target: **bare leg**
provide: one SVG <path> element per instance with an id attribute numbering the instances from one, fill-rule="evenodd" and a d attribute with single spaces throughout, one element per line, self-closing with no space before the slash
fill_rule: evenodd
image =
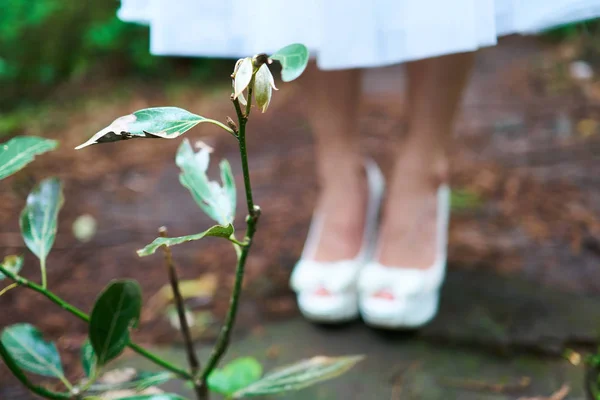
<path id="1" fill-rule="evenodd" d="M 448 179 L 448 164 L 447 151 L 454 121 L 471 68 L 474 53 L 463 53 L 412 62 L 407 64 L 409 112 L 409 129 L 408 136 L 398 153 L 389 188 L 380 239 L 379 262 L 384 265 L 417 268 L 428 268 L 435 260 L 437 188 Z"/>
<path id="2" fill-rule="evenodd" d="M 322 229 L 314 260 L 326 262 L 354 258 L 359 252 L 362 240 L 367 193 L 366 180 L 363 169 L 362 157 L 358 148 L 357 138 L 358 132 L 357 123 L 358 101 L 360 93 L 360 70 L 320 71 L 312 63 L 303 79 L 303 87 L 306 92 L 308 118 L 315 136 L 318 178 L 320 189 L 316 210 L 323 215 L 325 222 Z"/>

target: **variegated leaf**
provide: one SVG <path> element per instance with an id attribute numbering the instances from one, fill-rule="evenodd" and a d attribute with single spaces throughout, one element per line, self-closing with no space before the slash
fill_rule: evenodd
<path id="1" fill-rule="evenodd" d="M 94 144 L 124 140 L 135 138 L 157 138 L 172 139 L 180 136 L 198 124 L 205 122 L 215 123 L 214 120 L 208 119 L 177 107 L 154 107 L 140 110 L 128 115 L 120 117 L 114 121 L 107 127 L 98 132 L 90 139 L 86 142 L 76 147 L 77 150 Z"/>
<path id="2" fill-rule="evenodd" d="M 32 191 L 27 198 L 27 203 L 20 216 L 20 223 L 22 235 L 27 246 L 40 260 L 43 265 L 47 256 L 53 245 L 56 236 L 58 213 L 63 204 L 62 186 L 60 182 L 57 178 L 49 178 L 44 180 L 37 186 Z"/>
<path id="3" fill-rule="evenodd" d="M 214 181 L 210 181 L 206 174 L 210 159 L 210 151 L 206 148 L 202 148 L 196 153 L 187 139 L 183 141 L 178 150 L 176 158 L 176 164 L 181 168 L 180 180 L 181 184 L 189 190 L 199 207 L 210 217 L 221 225 L 226 226 L 232 223 L 234 219 L 236 207 L 235 185 L 229 164 L 225 159 L 220 164 L 221 174 L 224 178 L 223 187 Z"/>
<path id="4" fill-rule="evenodd" d="M 18 324 L 7 327 L 3 332 L 0 339 L 16 363 L 23 369 L 39 375 L 57 378 L 64 378 L 64 374 L 59 354 L 55 344 L 44 340 L 40 331 L 30 324 Z"/>
<path id="5" fill-rule="evenodd" d="M 199 240 L 207 236 L 209 236 L 229 238 L 234 233 L 233 225 L 230 224 L 226 226 L 216 225 L 203 232 L 196 234 L 178 237 L 166 238 L 168 237 L 157 237 L 154 241 L 143 248 L 137 251 L 138 256 L 142 257 L 154 254 L 157 249 L 162 246 L 168 246 L 168 247 L 186 242 Z"/>
<path id="6" fill-rule="evenodd" d="M 333 357 L 317 356 L 273 371 L 254 383 L 236 392 L 232 397 L 239 398 L 262 395 L 275 394 L 299 390 L 326 380 L 332 379 L 346 372 L 365 357 L 361 356 L 353 356 Z"/>
<path id="7" fill-rule="evenodd" d="M 58 141 L 31 136 L 17 136 L 7 142 L 0 145 L 0 180 L 5 178 L 21 169 L 34 160 L 35 156 L 54 149 L 58 146 Z"/>

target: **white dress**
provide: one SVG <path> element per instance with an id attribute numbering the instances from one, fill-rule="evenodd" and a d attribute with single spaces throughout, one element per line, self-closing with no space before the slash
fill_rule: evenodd
<path id="1" fill-rule="evenodd" d="M 530 34 L 555 26 L 600 16 L 600 0 L 293 0 L 123 0 L 118 15 L 122 20 L 150 25 L 151 54 L 160 55 L 220 57 L 237 58 L 263 52 L 270 53 L 288 44 L 299 42 L 308 46 L 321 69 L 339 69 L 359 67 L 374 67 L 454 53 L 469 51 L 496 44 L 497 37 L 513 33 Z"/>

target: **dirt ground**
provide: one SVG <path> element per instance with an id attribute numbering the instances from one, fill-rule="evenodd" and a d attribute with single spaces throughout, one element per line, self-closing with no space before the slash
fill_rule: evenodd
<path id="1" fill-rule="evenodd" d="M 559 291 L 600 294 L 600 223 L 597 216 L 600 205 L 600 79 L 578 80 L 570 73 L 570 64 L 585 53 L 585 45 L 577 42 L 559 47 L 511 37 L 500 47 L 481 51 L 465 101 L 453 151 L 452 184 L 464 202 L 457 201 L 452 222 L 449 248 L 451 269 L 491 269 L 506 275 L 516 274 Z M 234 114 L 228 99 L 228 71 L 223 71 L 223 79 L 205 88 L 186 82 L 153 85 L 146 82 L 87 83 L 79 90 L 60 90 L 42 114 L 32 116 L 32 123 L 22 134 L 36 134 L 60 140 L 60 149 L 38 158 L 31 166 L 3 182 L 0 194 L 0 255 L 26 253 L 25 276 L 38 279 L 37 261 L 26 249 L 19 234 L 18 215 L 33 184 L 46 176 L 58 176 L 64 181 L 66 202 L 62 210 L 56 244 L 48 260 L 49 286 L 58 294 L 84 310 L 90 310 L 96 296 L 111 279 L 128 277 L 140 281 L 147 301 L 166 283 L 161 255 L 138 258 L 134 252 L 155 238 L 158 226 L 166 225 L 171 236 L 203 231 L 210 223 L 179 182 L 174 157 L 179 141 L 138 140 L 95 146 L 78 152 L 72 149 L 118 116 L 149 106 L 176 105 L 218 120 Z M 311 135 L 297 96 L 301 82 L 281 86 L 267 115 L 254 114 L 249 126 L 249 154 L 256 199 L 264 211 L 248 266 L 239 332 L 245 332 L 265 322 L 296 315 L 294 298 L 287 286 L 288 276 L 303 246 L 316 193 Z M 367 73 L 364 84 L 366 94 L 360 117 L 364 151 L 377 159 L 386 170 L 393 161 L 393 149 L 401 144 L 405 120 L 400 93 L 403 83 L 396 67 Z M 229 244 L 214 238 L 173 248 L 183 279 L 216 278 L 218 289 L 195 304 L 207 319 L 201 339 L 210 340 L 225 310 L 233 277 L 234 254 Z M 19 288 L 0 298 L 0 328 L 16 322 L 32 322 L 57 342 L 71 373 L 77 374 L 78 347 L 86 335 L 85 326 L 39 296 Z M 234 140 L 212 127 L 200 126 L 186 135 L 193 141 L 201 139 L 215 148 L 214 159 L 229 158 L 240 188 L 241 176 Z M 153 308 L 134 337 L 144 344 L 178 341 L 162 310 Z M 72 234 L 72 223 L 82 214 L 91 214 L 99 224 L 92 241 L 81 243 Z M 10 381 L 0 365 L 0 389 Z M 243 203 L 238 203 L 238 227 L 243 225 Z"/>

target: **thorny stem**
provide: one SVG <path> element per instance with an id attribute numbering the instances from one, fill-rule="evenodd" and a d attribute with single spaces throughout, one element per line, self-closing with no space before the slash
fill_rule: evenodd
<path id="1" fill-rule="evenodd" d="M 239 254 L 236 269 L 235 281 L 226 318 L 215 345 L 207 363 L 200 375 L 200 384 L 206 387 L 206 381 L 209 375 L 219 362 L 227 350 L 230 342 L 231 332 L 234 325 L 241 294 L 246 260 L 252 244 L 252 240 L 256 231 L 256 227 L 260 214 L 260 208 L 254 204 L 253 200 L 247 154 L 246 141 L 246 126 L 251 107 L 253 78 L 249 86 L 247 104 L 245 113 L 243 113 L 238 99 L 232 99 L 237 115 L 239 127 L 238 138 L 243 174 L 247 206 L 248 207 L 247 226 L 244 241 Z"/>
<path id="2" fill-rule="evenodd" d="M 88 324 L 90 320 L 90 316 L 41 286 L 21 276 L 20 276 L 0 265 L 0 272 L 20 285 L 30 289 L 41 294 L 60 307 L 74 315 Z M 192 375 L 188 372 L 178 367 L 171 364 L 140 346 L 130 341 L 127 346 L 132 350 L 153 363 L 162 367 L 174 373 L 183 379 L 188 380 L 192 379 Z"/>
<path id="3" fill-rule="evenodd" d="M 6 365 L 15 377 L 32 392 L 46 399 L 54 400 L 71 399 L 73 394 L 69 393 L 61 393 L 52 391 L 32 383 L 16 363 L 2 342 L 0 340 L 0 357 L 4 360 Z"/>
<path id="4" fill-rule="evenodd" d="M 169 279 L 178 315 L 181 331 L 184 341 L 189 364 L 193 376 L 197 375 L 200 369 L 200 365 L 194 347 L 193 341 L 188 323 L 185 309 L 184 300 L 181 294 L 177 272 L 172 257 L 171 249 L 166 245 L 162 247 L 164 254 Z M 200 385 L 194 382 L 194 387 L 198 400 L 208 399 L 208 392 L 205 385 Z M 167 237 L 167 231 L 166 227 L 161 227 L 158 234 L 162 237 Z"/>

